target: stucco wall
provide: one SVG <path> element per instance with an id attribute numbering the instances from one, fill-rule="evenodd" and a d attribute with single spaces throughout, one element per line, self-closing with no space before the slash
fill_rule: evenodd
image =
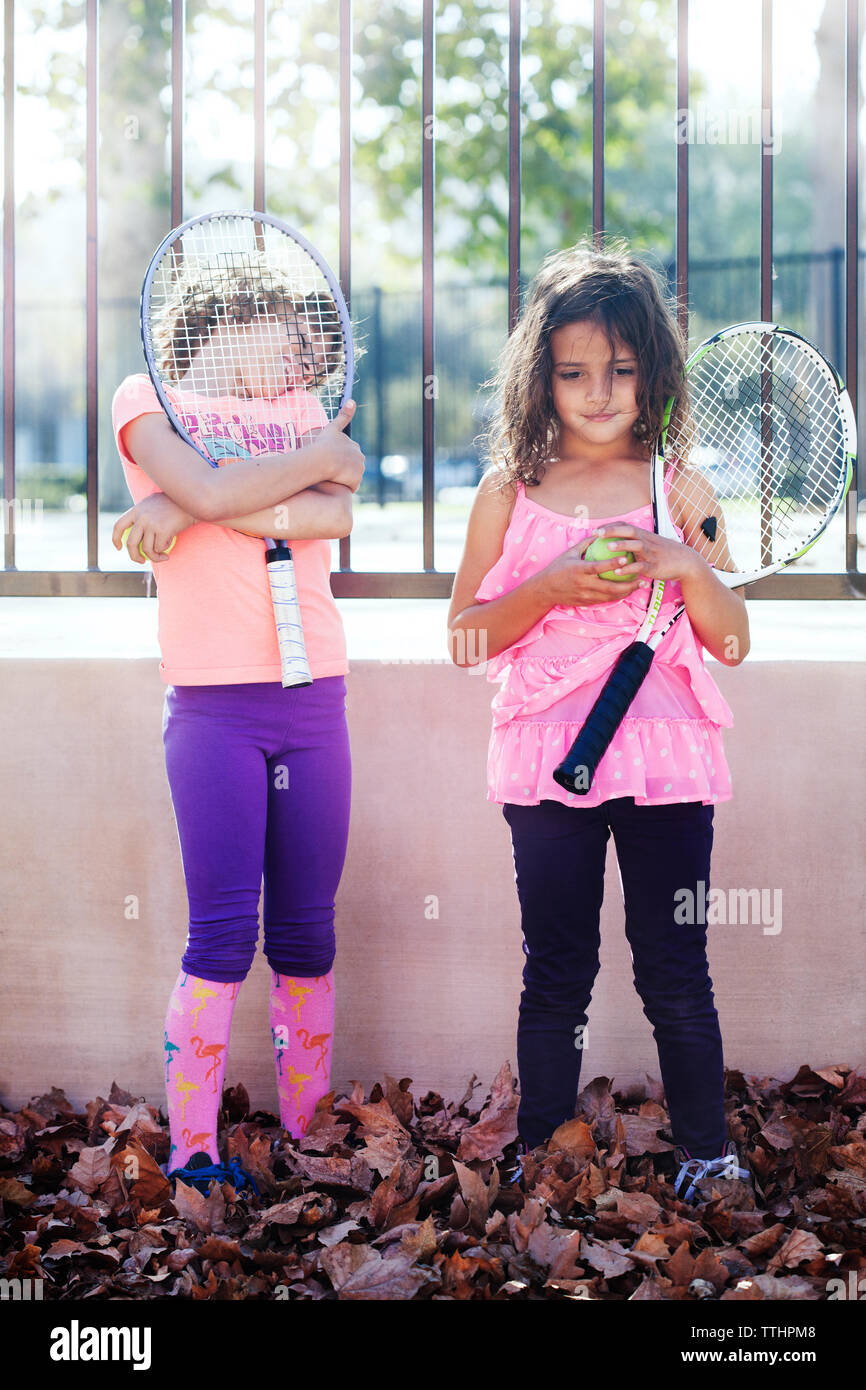
<path id="1" fill-rule="evenodd" d="M 117 1083 L 163 1104 L 163 1018 L 186 936 L 186 896 L 161 744 L 163 686 L 153 659 L 0 661 L 4 830 L 1 842 L 3 1005 L 0 1099 L 8 1108 L 56 1084 L 78 1105 Z M 484 799 L 491 687 L 442 661 L 412 665 L 356 660 L 348 680 L 354 787 L 350 848 L 338 899 L 337 1018 L 332 1083 L 411 1075 L 418 1095 L 430 1086 L 448 1097 L 461 1092 L 473 1070 L 486 1087 L 506 1057 L 516 1070 L 515 1025 L 523 959 L 509 837 L 500 809 Z M 736 798 L 717 807 L 713 879 L 717 887 L 782 889 L 782 930 L 767 934 L 760 923 L 710 928 L 710 959 L 728 1066 L 786 1078 L 801 1064 L 864 1063 L 864 745 L 860 734 L 866 664 L 747 662 L 736 670 L 712 669 L 736 715 L 736 728 L 725 735 Z M 602 965 L 591 1007 L 583 1081 L 602 1073 L 624 1083 L 658 1071 L 654 1041 L 633 984 L 615 861 L 610 847 L 602 925 Z M 254 1105 L 276 1107 L 276 1092 L 267 1016 L 268 975 L 260 950 L 237 1003 L 226 1082 L 244 1082 Z M 141 902 L 138 921 L 124 918 L 129 894 Z"/>

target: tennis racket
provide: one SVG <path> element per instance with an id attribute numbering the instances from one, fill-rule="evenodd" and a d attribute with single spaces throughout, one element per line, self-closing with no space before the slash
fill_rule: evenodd
<path id="1" fill-rule="evenodd" d="M 173 229 L 159 245 L 148 267 L 141 295 L 141 332 L 147 368 L 165 413 L 176 432 L 215 468 L 223 460 L 297 448 L 303 435 L 321 428 L 335 417 L 353 390 L 354 355 L 349 314 L 337 280 L 317 250 L 299 233 L 265 213 L 224 211 L 196 217 Z M 311 685 L 291 550 L 284 540 L 265 538 L 266 565 L 273 604 L 283 687 Z"/>
<path id="2" fill-rule="evenodd" d="M 809 551 L 842 505 L 851 481 L 856 450 L 856 427 L 850 399 L 838 374 L 814 345 L 797 333 L 770 323 L 750 322 L 727 327 L 701 344 L 686 362 L 684 389 L 666 403 L 663 428 L 653 456 L 651 479 L 654 526 L 659 535 L 677 539 L 671 508 L 677 513 L 685 542 L 699 551 L 727 587 L 736 588 L 779 571 Z M 685 610 L 682 604 L 659 625 L 665 582 L 654 581 L 646 614 L 633 643 L 622 652 L 567 755 L 552 775 L 559 786 L 578 795 L 587 793 L 603 755 L 648 672 L 656 649 Z"/>

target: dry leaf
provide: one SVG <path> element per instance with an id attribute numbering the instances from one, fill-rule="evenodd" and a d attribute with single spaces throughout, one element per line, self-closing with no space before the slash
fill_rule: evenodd
<path id="1" fill-rule="evenodd" d="M 113 1145 L 113 1139 L 108 1139 L 104 1145 L 82 1149 L 77 1161 L 69 1170 L 69 1176 L 84 1192 L 93 1193 L 107 1180 L 111 1171 L 110 1149 Z"/>
<path id="2" fill-rule="evenodd" d="M 814 1234 L 797 1229 L 795 1229 L 767 1265 L 767 1271 L 771 1272 L 783 1267 L 794 1269 L 801 1263 L 812 1259 L 823 1251 L 823 1246 Z"/>
<path id="3" fill-rule="evenodd" d="M 560 1125 L 552 1135 L 548 1147 L 550 1152 L 559 1149 L 568 1150 L 582 1159 L 592 1159 L 596 1157 L 597 1150 L 590 1126 L 583 1120 L 575 1118 Z"/>
<path id="4" fill-rule="evenodd" d="M 400 1160 L 387 1178 L 383 1180 L 375 1190 L 371 1199 L 368 1220 L 378 1230 L 412 1221 L 417 1214 L 420 1202 L 418 1190 L 422 1169 L 420 1161 L 416 1165 Z"/>
<path id="5" fill-rule="evenodd" d="M 768 1228 L 763 1228 L 743 1241 L 742 1248 L 750 1257 L 756 1258 L 766 1254 L 777 1246 L 780 1240 L 784 1235 L 786 1229 L 782 1223 L 777 1223 Z"/>
<path id="6" fill-rule="evenodd" d="M 574 1114 L 586 1120 L 593 1130 L 597 1143 L 606 1145 L 611 1142 L 616 1118 L 616 1108 L 615 1101 L 610 1089 L 610 1080 L 606 1077 L 600 1077 L 592 1080 L 579 1094 Z"/>
<path id="7" fill-rule="evenodd" d="M 660 1216 L 662 1209 L 659 1203 L 648 1193 L 624 1192 L 618 1189 L 613 1189 L 612 1194 L 618 1213 L 626 1218 L 629 1222 L 639 1226 L 645 1226 L 653 1222 Z"/>
<path id="8" fill-rule="evenodd" d="M 370 1191 L 373 1179 L 373 1174 L 364 1159 L 355 1153 L 348 1159 L 334 1156 L 318 1157 L 299 1153 L 294 1156 L 293 1163 L 297 1170 L 310 1180 L 322 1186 L 337 1186 L 365 1193 Z"/>
<path id="9" fill-rule="evenodd" d="M 36 1201 L 36 1197 L 32 1190 L 14 1178 L 2 1178 L 0 1182 L 0 1199 L 20 1208 L 26 1208 L 30 1206 Z"/>
<path id="10" fill-rule="evenodd" d="M 467 1210 L 470 1222 L 477 1231 L 482 1232 L 488 1215 L 489 1205 L 488 1190 L 480 1174 L 455 1160 L 453 1165 Z"/>
<path id="11" fill-rule="evenodd" d="M 345 1220 L 327 1228 L 321 1229 L 317 1232 L 317 1238 L 322 1245 L 329 1247 L 343 1241 L 350 1232 L 362 1230 L 359 1223 L 353 1220 Z"/>
<path id="12" fill-rule="evenodd" d="M 628 1157 L 649 1153 L 659 1153 L 673 1151 L 674 1145 L 660 1138 L 657 1131 L 667 1123 L 667 1117 L 658 1107 L 653 1105 L 653 1113 L 649 1114 L 627 1115 L 619 1116 L 625 1131 L 626 1153 Z"/>
<path id="13" fill-rule="evenodd" d="M 507 1220 L 508 1229 L 512 1244 L 517 1251 L 527 1251 L 531 1232 L 543 1223 L 545 1216 L 545 1203 L 534 1199 L 527 1199 L 520 1214 L 514 1212 L 510 1213 Z"/>
<path id="14" fill-rule="evenodd" d="M 411 1124 L 414 1113 L 414 1102 L 410 1089 L 412 1079 L 404 1078 L 398 1082 L 385 1073 L 385 1093 L 387 1101 L 396 1117 L 405 1128 Z"/>
<path id="15" fill-rule="evenodd" d="M 410 1300 L 423 1286 L 439 1284 L 438 1275 L 432 1270 L 416 1263 L 413 1257 L 398 1249 L 386 1257 L 381 1256 L 369 1246 L 347 1246 L 342 1244 L 322 1254 L 321 1261 L 341 1300 Z M 361 1252 L 364 1258 L 343 1254 L 345 1250 Z"/>
<path id="16" fill-rule="evenodd" d="M 225 1199 L 220 1185 L 213 1179 L 210 1195 L 206 1197 L 195 1188 L 184 1183 L 181 1178 L 174 1179 L 175 1191 L 172 1203 L 181 1219 L 189 1222 L 202 1232 L 224 1232 Z"/>
<path id="17" fill-rule="evenodd" d="M 306 1192 L 286 1202 L 276 1204 L 260 1214 L 246 1232 L 246 1238 L 251 1241 L 259 1240 L 270 1226 L 294 1227 L 300 1226 L 306 1229 L 314 1229 L 330 1222 L 337 1211 L 336 1205 L 332 1199 L 317 1192 Z"/>
<path id="18" fill-rule="evenodd" d="M 634 1262 L 630 1253 L 626 1251 L 615 1241 L 603 1243 L 581 1236 L 579 1251 L 581 1256 L 591 1267 L 596 1269 L 607 1279 L 631 1271 L 634 1267 Z"/>
<path id="19" fill-rule="evenodd" d="M 506 1147 L 518 1138 L 517 1113 L 519 1099 L 515 1091 L 514 1080 L 507 1061 L 500 1070 L 493 1083 L 489 1102 L 482 1111 L 477 1123 L 465 1130 L 461 1136 L 457 1157 L 465 1163 L 476 1159 L 488 1159 L 501 1157 Z"/>

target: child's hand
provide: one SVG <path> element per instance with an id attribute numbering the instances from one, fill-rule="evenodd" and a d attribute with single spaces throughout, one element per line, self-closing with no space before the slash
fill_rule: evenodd
<path id="1" fill-rule="evenodd" d="M 577 545 L 565 551 L 548 565 L 542 573 L 547 581 L 546 589 L 551 605 L 578 607 L 615 602 L 629 595 L 644 582 L 638 573 L 630 581 L 601 579 L 601 574 L 619 566 L 615 560 L 588 561 L 583 558 L 584 553 L 594 536 L 589 536 Z"/>
<path id="2" fill-rule="evenodd" d="M 113 527 L 112 542 L 116 549 L 121 549 L 123 533 L 128 527 L 132 527 L 126 547 L 131 558 L 138 564 L 143 564 L 146 558 L 155 563 L 171 557 L 165 553 L 172 539 L 181 531 L 196 521 L 164 493 L 157 492 L 140 501 L 121 515 Z"/>
<path id="3" fill-rule="evenodd" d="M 343 405 L 335 418 L 319 431 L 307 433 L 300 440 L 301 445 L 314 445 L 321 451 L 327 467 L 328 478 L 324 480 L 344 484 L 354 493 L 359 489 L 364 473 L 364 456 L 357 442 L 342 432 L 351 421 L 356 408 L 354 400 L 350 400 Z"/>
<path id="4" fill-rule="evenodd" d="M 646 580 L 670 580 L 681 581 L 693 575 L 698 567 L 705 567 L 706 563 L 693 549 L 678 540 L 665 538 L 652 531 L 617 521 L 601 527 L 597 533 L 598 537 L 621 538 L 628 543 L 628 549 L 635 555 L 634 563 L 620 566 L 617 559 L 604 568 L 615 567 L 618 573 Z M 611 582 L 624 587 L 625 580 Z"/>

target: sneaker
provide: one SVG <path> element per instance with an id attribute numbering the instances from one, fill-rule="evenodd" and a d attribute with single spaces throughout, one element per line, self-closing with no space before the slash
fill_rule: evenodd
<path id="1" fill-rule="evenodd" d="M 185 1166 L 171 1170 L 166 1175 L 169 1179 L 178 1178 L 206 1196 L 209 1192 L 211 1179 L 215 1179 L 219 1182 L 228 1181 L 239 1191 L 249 1186 L 259 1196 L 259 1190 L 251 1174 L 242 1168 L 239 1157 L 235 1155 L 226 1163 L 213 1163 L 207 1153 L 202 1151 L 192 1155 Z"/>
<path id="2" fill-rule="evenodd" d="M 722 1196 L 740 1197 L 741 1201 L 746 1197 L 751 1198 L 750 1206 L 754 1207 L 750 1172 L 739 1166 L 739 1158 L 736 1144 L 732 1139 L 725 1142 L 722 1155 L 717 1158 L 709 1159 L 692 1158 L 687 1149 L 681 1146 L 675 1146 L 675 1166 L 678 1170 L 673 1182 L 674 1191 L 681 1200 L 696 1205 L 711 1200 L 713 1188 Z"/>
<path id="3" fill-rule="evenodd" d="M 518 1138 L 517 1151 L 514 1163 L 503 1170 L 501 1185 L 506 1186 L 514 1186 L 520 1183 L 524 1177 L 523 1164 L 529 1152 L 526 1144 Z"/>

